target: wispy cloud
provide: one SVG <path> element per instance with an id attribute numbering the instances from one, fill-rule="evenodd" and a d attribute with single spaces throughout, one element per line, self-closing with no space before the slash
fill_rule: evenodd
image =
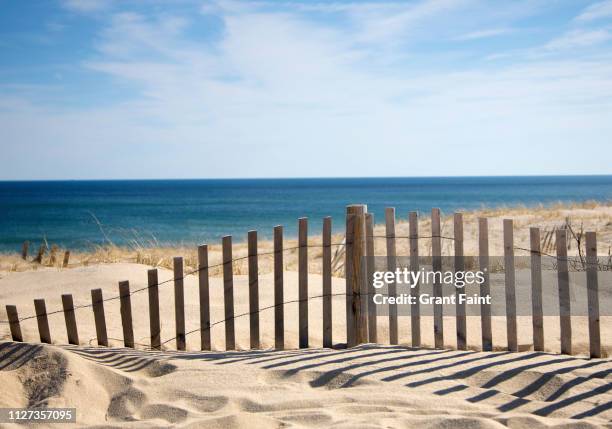
<path id="1" fill-rule="evenodd" d="M 596 29 L 590 30 L 580 29 L 576 29 L 552 40 L 543 47 L 548 50 L 559 50 L 581 48 L 588 47 L 606 42 L 612 38 L 612 33 L 607 29 Z"/>
<path id="2" fill-rule="evenodd" d="M 597 20 L 612 17 L 612 0 L 605 0 L 590 5 L 579 15 L 576 17 L 576 21 L 583 21 L 581 22 Z"/>
<path id="3" fill-rule="evenodd" d="M 487 38 L 495 37 L 507 34 L 516 31 L 512 28 L 493 28 L 491 29 L 486 29 L 474 31 L 455 37 L 454 39 L 462 41 L 469 40 L 473 40 Z"/>

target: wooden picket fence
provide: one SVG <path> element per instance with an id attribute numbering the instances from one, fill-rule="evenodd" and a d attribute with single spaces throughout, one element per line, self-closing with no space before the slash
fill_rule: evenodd
<path id="1" fill-rule="evenodd" d="M 185 332 L 184 278 L 190 274 L 198 273 L 200 318 L 199 329 L 201 350 L 211 350 L 209 279 L 209 268 L 223 265 L 224 315 L 224 324 L 226 350 L 236 349 L 233 279 L 233 262 L 237 260 L 232 257 L 232 236 L 222 238 L 222 264 L 209 266 L 207 245 L 198 246 L 198 269 L 192 273 L 184 273 L 183 257 L 174 257 L 174 295 L 176 336 L 162 343 L 159 304 L 159 287 L 167 282 L 159 283 L 157 269 L 148 270 L 148 287 L 130 292 L 129 281 L 119 282 L 119 297 L 103 299 L 102 289 L 91 290 L 91 305 L 74 307 L 72 294 L 62 294 L 62 311 L 47 313 L 44 299 L 34 299 L 35 315 L 20 319 L 15 305 L 6 305 L 12 341 L 23 341 L 20 321 L 36 317 L 41 343 L 51 343 L 48 315 L 60 312 L 64 313 L 68 343 L 78 345 L 80 340 L 74 311 L 85 306 L 93 309 L 98 346 L 108 346 L 104 302 L 119 298 L 124 346 L 135 348 L 132 318 L 131 295 L 144 290 L 148 292 L 151 350 L 159 350 L 170 341 L 175 340 L 177 350 L 186 350 L 186 336 L 191 332 Z M 332 218 L 323 218 L 322 241 L 322 289 L 323 347 L 332 347 L 332 271 L 333 265 L 332 246 L 345 247 L 346 311 L 347 346 L 352 347 L 365 342 L 377 343 L 377 309 L 367 297 L 375 293 L 372 284 L 366 280 L 374 268 L 365 262 L 374 256 L 374 220 L 364 204 L 347 206 L 345 242 L 332 244 Z M 596 232 L 586 232 L 586 269 L 590 357 L 601 358 Z M 507 218 L 503 224 L 507 350 L 518 352 L 513 221 Z M 559 294 L 561 353 L 572 354 L 572 327 L 570 314 L 570 293 L 566 230 L 560 229 L 556 231 L 556 253 Z M 298 288 L 299 348 L 309 348 L 308 247 L 308 220 L 301 217 L 298 221 Z M 539 228 L 530 228 L 532 322 L 534 351 L 544 351 L 542 284 L 542 269 Z M 275 226 L 273 237 L 274 283 L 274 343 L 277 350 L 285 349 L 284 282 L 283 253 L 283 237 L 283 226 Z M 250 349 L 260 349 L 258 260 L 257 231 L 248 231 L 249 318 Z M 478 220 L 478 270 L 485 272 L 485 280 L 480 287 L 480 296 L 490 294 L 488 225 L 486 217 Z M 433 208 L 431 214 L 432 269 L 437 272 L 442 269 L 442 238 L 439 209 Z M 396 254 L 395 210 L 387 207 L 385 214 L 387 270 L 395 270 Z M 453 218 L 454 264 L 456 270 L 463 270 L 465 265 L 463 243 L 463 218 L 461 213 L 455 213 Z M 419 247 L 418 214 L 414 211 L 409 213 L 409 258 L 411 270 L 419 270 Z M 493 351 L 490 304 L 482 304 L 480 310 L 482 351 Z M 456 323 L 457 348 L 464 351 L 467 347 L 466 307 L 457 300 Z M 411 339 L 413 347 L 421 347 L 421 310 L 418 301 L 411 305 Z M 435 348 L 444 348 L 443 304 L 434 304 L 433 313 Z M 398 344 L 398 314 L 396 305 L 389 307 L 389 344 Z M 436 297 L 442 297 L 442 284 L 433 284 L 433 292 Z M 396 285 L 389 284 L 389 296 L 396 296 Z M 420 294 L 417 284 L 412 293 Z"/>

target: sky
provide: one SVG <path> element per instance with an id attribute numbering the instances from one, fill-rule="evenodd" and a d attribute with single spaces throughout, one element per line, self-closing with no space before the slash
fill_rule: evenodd
<path id="1" fill-rule="evenodd" d="M 562 174 L 612 174 L 612 1 L 534 0 L 499 1 L 483 0 L 350 1 L 119 0 L 0 0 L 0 180 L 275 177 L 537 175 Z"/>

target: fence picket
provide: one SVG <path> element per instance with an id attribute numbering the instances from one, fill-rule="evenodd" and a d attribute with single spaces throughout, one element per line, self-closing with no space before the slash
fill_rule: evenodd
<path id="1" fill-rule="evenodd" d="M 175 312 L 176 344 L 177 350 L 184 351 L 186 348 L 185 325 L 184 284 L 183 276 L 184 278 L 183 257 L 173 257 L 174 290 Z"/>
<path id="2" fill-rule="evenodd" d="M 129 281 L 119 281 L 120 310 L 124 342 L 124 346 L 130 348 L 134 348 L 134 338 L 132 318 L 131 300 L 130 293 Z"/>
<path id="3" fill-rule="evenodd" d="M 395 221 L 395 208 L 389 207 L 385 209 L 386 243 L 387 265 L 387 270 L 390 272 L 395 272 L 397 264 L 396 256 Z M 389 330 L 390 344 L 395 345 L 399 343 L 398 336 L 398 309 L 396 304 L 388 304 L 389 317 Z M 388 283 L 388 297 L 393 298 L 397 296 L 397 286 L 394 280 L 393 282 Z"/>
<path id="4" fill-rule="evenodd" d="M 283 302 L 284 290 L 283 242 L 283 227 L 279 225 L 274 227 L 274 294 L 275 316 L 275 350 L 284 350 L 284 306 Z"/>
<path id="5" fill-rule="evenodd" d="M 485 297 L 490 295 L 489 257 L 488 228 L 488 222 L 487 218 L 479 218 L 479 269 L 483 274 L 483 281 L 480 286 L 480 296 Z M 493 347 L 492 336 L 491 311 L 491 305 L 484 302 L 481 305 L 481 327 L 482 351 L 492 351 Z"/>
<path id="6" fill-rule="evenodd" d="M 79 345 L 79 340 L 74 307 L 72 294 L 62 294 L 61 296 L 64 315 L 67 333 L 68 344 Z"/>
<path id="7" fill-rule="evenodd" d="M 467 350 L 467 331 L 466 308 L 465 301 L 460 302 L 458 294 L 466 293 L 465 287 L 460 289 L 456 288 L 456 332 L 457 350 Z M 455 251 L 454 266 L 455 272 L 459 271 L 463 272 L 465 268 L 463 226 L 463 217 L 462 213 L 454 213 L 454 247 Z"/>
<path id="8" fill-rule="evenodd" d="M 505 275 L 505 289 L 506 311 L 507 333 L 507 345 L 509 351 L 518 351 L 516 308 L 515 276 L 514 257 L 513 220 L 504 218 L 503 223 L 504 245 Z"/>
<path id="9" fill-rule="evenodd" d="M 567 254 L 567 232 L 564 228 L 556 231 L 557 268 L 559 295 L 561 353 L 572 355 L 572 337 L 571 316 L 568 261 Z"/>
<path id="10" fill-rule="evenodd" d="M 248 265 L 249 287 L 249 310 L 250 340 L 250 349 L 260 349 L 259 307 L 258 271 L 258 247 L 257 231 L 252 230 L 248 232 L 247 240 L 248 242 Z"/>
<path id="11" fill-rule="evenodd" d="M 533 341 L 534 351 L 544 351 L 543 311 L 542 284 L 541 255 L 541 247 L 540 229 L 533 226 L 530 230 L 531 269 L 532 303 L 532 317 Z"/>
<path id="12" fill-rule="evenodd" d="M 433 208 L 431 212 L 432 244 L 432 268 L 434 272 L 442 272 L 441 244 L 440 208 Z M 443 322 L 443 311 L 442 304 L 433 304 L 434 310 L 434 338 L 435 348 L 444 348 Z M 442 286 L 440 282 L 434 280 L 433 287 L 433 292 L 435 297 L 442 297 Z"/>
<path id="13" fill-rule="evenodd" d="M 18 315 L 17 307 L 14 305 L 6 305 L 7 318 L 9 322 L 9 324 L 12 340 L 16 342 L 23 342 L 23 338 Z"/>
<path id="14" fill-rule="evenodd" d="M 322 281 L 323 307 L 322 311 L 323 315 L 323 347 L 330 348 L 333 346 L 332 330 L 332 252 L 331 248 L 332 226 L 332 217 L 324 217 L 323 222 L 322 243 L 323 247 L 322 264 Z"/>
<path id="15" fill-rule="evenodd" d="M 235 341 L 234 307 L 233 278 L 232 245 L 232 236 L 224 236 L 222 240 L 223 276 L 224 290 L 225 334 L 226 350 L 233 350 L 236 348 Z"/>
<path id="16" fill-rule="evenodd" d="M 105 317 L 104 308 L 103 294 L 101 289 L 92 289 L 91 292 L 92 304 L 97 338 L 97 342 L 99 346 L 108 346 L 108 341 Z"/>
<path id="17" fill-rule="evenodd" d="M 420 293 L 420 284 L 417 282 L 411 289 L 411 295 L 417 298 L 411 305 L 411 337 L 412 347 L 421 347 L 420 307 L 420 303 L 418 298 Z M 420 268 L 419 263 L 418 234 L 418 215 L 416 211 L 409 212 L 409 226 L 410 248 L 410 270 L 414 272 L 418 272 Z"/>
<path id="18" fill-rule="evenodd" d="M 47 315 L 46 310 L 45 299 L 35 299 L 34 301 L 35 311 L 37 322 L 40 338 L 41 343 L 51 343 L 51 338 Z"/>
<path id="19" fill-rule="evenodd" d="M 367 278 L 368 294 L 366 298 L 367 303 L 368 323 L 368 342 L 373 343 L 377 343 L 377 308 L 373 301 L 373 297 L 376 292 L 373 286 L 373 277 L 375 269 L 374 232 L 374 215 L 371 213 L 365 213 L 366 233 L 366 263 L 368 279 Z"/>
<path id="20" fill-rule="evenodd" d="M 200 318 L 200 334 L 201 350 L 211 350 L 210 316 L 209 278 L 208 263 L 208 245 L 200 245 L 198 248 L 198 274 L 199 296 Z"/>
<path id="21" fill-rule="evenodd" d="M 309 344 L 308 321 L 308 235 L 308 224 L 307 218 L 300 218 L 298 222 L 298 295 L 299 303 L 298 307 L 299 333 L 299 348 L 308 348 Z"/>
<path id="22" fill-rule="evenodd" d="M 588 307 L 590 358 L 601 358 L 600 324 L 599 305 L 598 282 L 598 274 L 597 241 L 595 232 L 586 232 L 586 251 L 587 273 L 587 289 Z"/>
<path id="23" fill-rule="evenodd" d="M 148 291 L 149 311 L 150 333 L 150 342 L 152 350 L 161 350 L 161 329 L 159 309 L 158 273 L 157 269 L 151 269 L 147 271 L 148 277 Z"/>

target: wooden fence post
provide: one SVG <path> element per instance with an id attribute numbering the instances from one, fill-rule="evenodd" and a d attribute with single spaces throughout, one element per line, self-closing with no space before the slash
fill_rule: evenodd
<path id="1" fill-rule="evenodd" d="M 532 315 L 533 341 L 534 351 L 544 351 L 543 309 L 542 284 L 541 257 L 541 246 L 540 229 L 533 226 L 530 230 L 531 269 L 532 303 Z"/>
<path id="2" fill-rule="evenodd" d="M 275 316 L 275 350 L 284 350 L 284 306 L 283 302 L 284 298 L 284 283 L 283 248 L 283 227 L 279 225 L 274 227 L 274 294 Z"/>
<path id="3" fill-rule="evenodd" d="M 157 269 L 151 269 L 147 271 L 148 277 L 148 292 L 149 310 L 150 332 L 150 338 L 151 348 L 154 350 L 161 350 L 161 329 L 159 308 L 158 273 Z"/>
<path id="4" fill-rule="evenodd" d="M 206 244 L 198 247 L 198 270 L 200 317 L 200 326 L 201 350 L 211 350 L 210 316 L 209 278 L 208 246 Z"/>
<path id="5" fill-rule="evenodd" d="M 420 306 L 419 300 L 420 288 L 418 281 L 415 285 L 411 285 L 411 296 L 417 297 L 413 304 L 411 304 L 411 335 L 412 347 L 421 347 Z M 418 272 L 420 268 L 419 263 L 418 232 L 418 215 L 416 211 L 409 212 L 409 226 L 410 248 L 410 270 L 414 272 Z"/>
<path id="6" fill-rule="evenodd" d="M 9 324 L 12 340 L 16 342 L 23 342 L 23 338 L 18 315 L 17 307 L 14 305 L 6 305 L 7 318 L 9 322 Z"/>
<path id="7" fill-rule="evenodd" d="M 119 284 L 120 308 L 120 312 L 122 324 L 124 342 L 124 346 L 130 348 L 134 348 L 134 339 L 132 319 L 131 300 L 129 282 L 127 281 L 121 281 Z"/>
<path id="8" fill-rule="evenodd" d="M 332 254 L 331 246 L 332 228 L 332 217 L 325 217 L 323 221 L 322 242 L 323 246 L 322 265 L 322 289 L 323 297 L 322 301 L 323 307 L 322 311 L 323 315 L 323 347 L 328 348 L 332 348 L 333 344 L 332 333 Z"/>
<path id="9" fill-rule="evenodd" d="M 489 254 L 488 231 L 488 222 L 487 218 L 479 218 L 479 269 L 483 275 L 483 281 L 480 286 L 480 297 L 490 296 Z M 491 305 L 483 302 L 481 305 L 481 323 L 482 351 L 492 351 L 493 347 L 492 336 L 491 313 Z"/>
<path id="10" fill-rule="evenodd" d="M 64 256 L 62 266 L 64 268 L 68 267 L 69 263 L 70 255 L 70 251 L 68 250 L 66 250 L 64 254 Z"/>
<path id="11" fill-rule="evenodd" d="M 298 262 L 298 295 L 299 303 L 298 307 L 299 339 L 299 348 L 308 348 L 309 344 L 308 321 L 308 240 L 308 222 L 307 218 L 300 218 L 298 221 Z"/>
<path id="12" fill-rule="evenodd" d="M 366 231 L 366 252 L 367 276 L 368 294 L 366 298 L 368 303 L 367 307 L 368 311 L 368 343 L 377 343 L 377 308 L 373 301 L 373 297 L 376 292 L 373 286 L 373 278 L 375 270 L 374 232 L 374 215 L 371 213 L 365 213 Z"/>
<path id="13" fill-rule="evenodd" d="M 465 286 L 460 289 L 456 288 L 456 332 L 457 350 L 467 350 L 467 330 L 466 307 L 465 302 L 460 302 L 459 295 L 466 292 Z M 463 217 L 462 213 L 454 213 L 454 247 L 455 251 L 454 266 L 455 272 L 464 272 L 465 270 L 463 226 Z"/>
<path id="14" fill-rule="evenodd" d="M 442 272 L 441 243 L 440 210 L 439 208 L 432 208 L 431 215 L 432 239 L 432 268 L 434 272 Z M 443 309 L 442 304 L 433 304 L 434 316 L 434 338 L 435 348 L 439 349 L 444 347 L 443 325 Z M 442 297 L 442 286 L 440 282 L 435 281 L 436 276 L 434 276 L 433 291 L 435 297 Z"/>
<path id="15" fill-rule="evenodd" d="M 556 231 L 557 270 L 558 274 L 559 301 L 560 311 L 560 329 L 561 353 L 571 355 L 572 351 L 571 305 L 570 302 L 569 277 L 567 251 L 567 230 L 561 229 Z"/>
<path id="16" fill-rule="evenodd" d="M 507 330 L 507 345 L 509 351 L 518 351 L 517 325 L 516 310 L 515 276 L 514 257 L 513 223 L 512 219 L 503 219 L 504 248 L 505 270 L 505 288 L 506 308 Z"/>
<path id="17" fill-rule="evenodd" d="M 67 333 L 68 344 L 79 345 L 79 340 L 77 327 L 75 315 L 75 311 L 73 302 L 73 298 L 71 294 L 62 294 L 61 296 L 64 315 Z"/>
<path id="18" fill-rule="evenodd" d="M 97 341 L 99 346 L 108 346 L 108 341 L 105 317 L 104 308 L 103 294 L 101 289 L 91 289 L 92 304 L 93 310 L 97 337 Z"/>
<path id="19" fill-rule="evenodd" d="M 224 290 L 225 338 L 226 346 L 226 350 L 232 350 L 236 349 L 235 342 L 234 303 L 233 285 L 232 236 L 224 236 L 222 239 L 223 276 Z"/>
<path id="20" fill-rule="evenodd" d="M 250 349 L 260 349 L 260 343 L 259 310 L 258 268 L 258 244 L 257 231 L 248 231 L 248 261 L 249 283 L 249 304 L 250 336 Z"/>
<path id="21" fill-rule="evenodd" d="M 367 206 L 363 205 L 349 205 L 347 208 L 347 220 L 351 227 L 350 238 L 352 245 L 351 247 L 349 273 L 347 271 L 347 288 L 350 287 L 350 306 L 348 310 L 347 326 L 353 325 L 352 331 L 353 337 L 347 343 L 348 348 L 367 341 L 367 315 L 364 309 L 364 304 L 362 298 L 367 294 L 366 277 L 366 268 L 363 264 L 363 260 L 365 256 L 365 214 L 367 210 Z M 347 245 L 349 242 L 349 231 L 347 231 Z"/>
<path id="22" fill-rule="evenodd" d="M 353 262 L 353 249 L 354 241 L 353 237 L 355 220 L 354 215 L 350 213 L 350 210 L 347 206 L 346 217 L 345 246 L 345 293 L 346 313 L 347 347 L 353 347 L 356 343 L 355 320 L 355 315 L 353 311 L 353 278 L 352 280 L 353 270 L 352 266 Z"/>
<path id="23" fill-rule="evenodd" d="M 51 247 L 50 251 L 49 264 L 51 266 L 55 266 L 55 265 L 57 261 L 57 252 L 59 251 L 59 247 L 55 244 L 54 243 Z"/>
<path id="24" fill-rule="evenodd" d="M 395 272 L 397 267 L 395 228 L 395 208 L 389 207 L 385 209 L 386 243 L 387 265 L 387 270 L 390 272 Z M 389 318 L 389 334 L 390 344 L 395 345 L 399 343 L 398 334 L 398 309 L 396 304 L 388 304 Z M 397 286 L 394 280 L 393 282 L 388 283 L 388 294 L 390 298 L 395 298 L 397 295 Z"/>
<path id="25" fill-rule="evenodd" d="M 22 246 L 22 251 L 21 255 L 23 260 L 27 260 L 27 258 L 30 242 L 25 240 Z"/>
<path id="26" fill-rule="evenodd" d="M 182 257 L 173 257 L 174 288 L 175 313 L 176 343 L 177 350 L 182 351 L 186 350 L 185 321 L 184 288 L 184 266 Z"/>
<path id="27" fill-rule="evenodd" d="M 586 250 L 587 272 L 587 287 L 589 330 L 590 358 L 601 358 L 600 326 L 599 301 L 598 288 L 598 266 L 597 249 L 596 232 L 586 232 Z"/>
<path id="28" fill-rule="evenodd" d="M 36 258 L 35 257 L 34 262 L 41 264 L 45 253 L 46 253 L 47 248 L 45 243 L 44 243 L 40 245 Z"/>
<path id="29" fill-rule="evenodd" d="M 35 311 L 37 322 L 40 338 L 41 343 L 46 343 L 51 344 L 51 339 L 50 332 L 46 310 L 45 299 L 35 299 L 34 301 Z"/>

